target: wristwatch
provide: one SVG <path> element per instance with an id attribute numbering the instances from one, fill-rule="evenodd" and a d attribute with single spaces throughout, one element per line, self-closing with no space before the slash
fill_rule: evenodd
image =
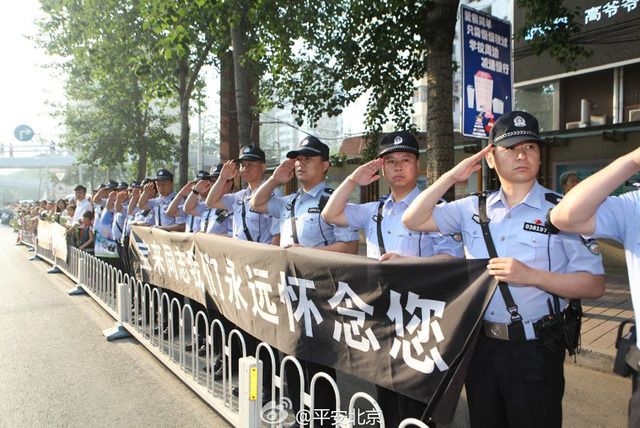
<path id="1" fill-rule="evenodd" d="M 200 192 L 194 189 L 192 189 L 192 193 L 198 195 L 200 194 Z"/>

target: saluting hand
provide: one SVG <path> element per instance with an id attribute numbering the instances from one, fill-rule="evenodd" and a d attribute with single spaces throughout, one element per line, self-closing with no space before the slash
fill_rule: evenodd
<path id="1" fill-rule="evenodd" d="M 493 145 L 489 144 L 487 147 L 475 154 L 465 159 L 459 163 L 447 173 L 450 177 L 454 179 L 456 183 L 461 182 L 468 180 L 471 175 L 482 168 L 481 164 L 479 164 L 487 153 L 490 151 Z"/>
<path id="2" fill-rule="evenodd" d="M 220 172 L 219 179 L 226 180 L 224 181 L 230 180 L 235 178 L 237 172 L 236 168 L 236 164 L 233 160 L 229 160 L 224 163 L 222 168 Z"/>
<path id="3" fill-rule="evenodd" d="M 194 183 L 193 181 L 189 181 L 183 186 L 179 193 L 180 196 L 183 197 L 187 196 L 191 191 L 193 187 Z"/>
<path id="4" fill-rule="evenodd" d="M 357 168 L 349 177 L 352 182 L 359 186 L 365 186 L 380 179 L 381 176 L 378 173 L 384 162 L 384 158 L 373 160 Z"/>
<path id="5" fill-rule="evenodd" d="M 151 181 L 144 185 L 143 193 L 147 194 L 147 195 L 151 194 L 154 190 L 155 186 L 155 182 Z"/>
<path id="6" fill-rule="evenodd" d="M 276 169 L 273 173 L 271 178 L 279 184 L 283 184 L 289 181 L 293 178 L 296 159 L 287 159 L 281 163 Z"/>
<path id="7" fill-rule="evenodd" d="M 195 183 L 195 190 L 200 193 L 201 193 L 208 189 L 207 188 L 210 183 L 210 181 L 208 180 L 201 180 Z"/>

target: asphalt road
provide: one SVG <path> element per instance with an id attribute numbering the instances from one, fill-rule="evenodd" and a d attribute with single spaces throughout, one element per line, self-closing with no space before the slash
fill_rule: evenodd
<path id="1" fill-rule="evenodd" d="M 3 224 L 0 228 L 0 272 L 2 276 L 0 283 L 0 427 L 32 427 L 36 426 L 69 427 L 141 427 L 145 426 L 172 427 L 228 427 L 229 425 L 140 345 L 135 340 L 127 339 L 108 343 L 102 333 L 103 329 L 113 327 L 114 321 L 87 296 L 68 296 L 66 290 L 73 287 L 63 274 L 46 274 L 47 263 L 27 261 L 33 253 L 27 252 L 25 247 L 14 247 L 16 234 Z"/>
<path id="2" fill-rule="evenodd" d="M 27 261 L 32 254 L 14 244 L 16 235 L 5 225 L 0 227 L 0 271 L 3 277 L 0 281 L 0 427 L 49 426 L 79 427 L 150 426 L 229 427 L 227 423 L 176 378 L 132 338 L 107 343 L 101 330 L 114 326 L 114 322 L 89 296 L 68 296 L 66 292 L 73 284 L 62 274 L 47 275 L 48 263 Z M 569 362 L 565 366 L 566 388 L 564 403 L 564 427 L 627 427 L 627 403 L 630 396 L 630 381 L 615 375 L 576 366 Z M 372 387 L 359 379 L 340 373 L 337 380 L 345 400 L 355 392 L 363 390 L 376 396 Z M 465 400 L 462 396 L 456 417 L 450 427 L 468 427 Z"/>

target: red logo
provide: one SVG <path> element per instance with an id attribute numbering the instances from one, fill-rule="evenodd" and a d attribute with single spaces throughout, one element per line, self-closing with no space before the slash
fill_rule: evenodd
<path id="1" fill-rule="evenodd" d="M 537 219 L 533 221 L 535 222 L 533 223 L 538 224 L 542 224 L 542 221 L 538 219 Z"/>

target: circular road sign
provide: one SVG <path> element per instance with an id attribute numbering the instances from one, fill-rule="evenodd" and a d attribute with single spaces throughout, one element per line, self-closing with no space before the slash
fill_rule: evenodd
<path id="1" fill-rule="evenodd" d="M 28 141 L 32 139 L 34 135 L 34 131 L 33 130 L 30 126 L 26 125 L 21 125 L 17 127 L 16 127 L 14 131 L 14 136 L 20 141 Z"/>

